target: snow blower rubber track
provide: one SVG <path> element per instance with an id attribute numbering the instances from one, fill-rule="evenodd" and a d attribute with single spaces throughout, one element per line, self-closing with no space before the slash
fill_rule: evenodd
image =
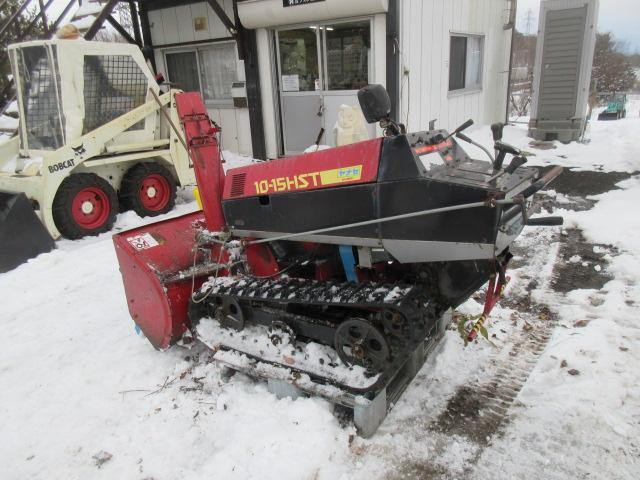
<path id="1" fill-rule="evenodd" d="M 424 289 L 419 286 L 395 284 L 321 282 L 296 278 L 274 279 L 239 278 L 223 277 L 204 284 L 199 293 L 191 302 L 189 315 L 197 337 L 215 350 L 222 349 L 236 352 L 254 361 L 259 361 L 290 370 L 298 375 L 305 374 L 315 383 L 332 385 L 343 391 L 361 395 L 378 391 L 386 385 L 415 348 L 433 332 L 442 311 L 428 299 Z"/>
<path id="2" fill-rule="evenodd" d="M 375 380 L 375 388 L 370 388 L 365 392 L 345 390 L 329 382 L 324 383 L 293 367 L 267 361 L 263 358 L 247 355 L 236 350 L 208 343 L 201 338 L 203 342 L 213 348 L 213 359 L 226 367 L 232 372 L 240 372 L 258 380 L 265 381 L 268 390 L 279 398 L 297 398 L 303 396 L 322 397 L 331 403 L 342 418 L 352 420 L 360 436 L 367 438 L 372 436 L 429 358 L 437 354 L 447 326 L 452 320 L 452 310 L 447 310 L 438 321 L 436 329 L 431 333 L 400 361 L 396 362 L 397 368 L 390 370 L 384 377 L 378 376 Z"/>

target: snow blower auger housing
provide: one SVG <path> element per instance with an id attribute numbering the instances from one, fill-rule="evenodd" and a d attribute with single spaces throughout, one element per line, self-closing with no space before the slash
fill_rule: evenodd
<path id="1" fill-rule="evenodd" d="M 437 343 L 450 319 L 450 312 L 489 281 L 483 323 L 504 290 L 510 245 L 526 225 L 561 225 L 560 217 L 528 218 L 532 196 L 562 171 L 556 167 L 540 179 L 536 170 L 522 167 L 526 161 L 515 148 L 501 142 L 501 125 L 494 125 L 496 155 L 490 162 L 470 159 L 455 138 L 473 142 L 461 132 L 473 122 L 468 121 L 451 134 L 439 129 L 408 134 L 389 118 L 388 96 L 381 86 L 371 85 L 358 92 L 365 119 L 382 125 L 384 137 L 308 154 L 222 171 L 217 135 L 220 130 L 210 122 L 198 93 L 176 95 L 177 110 L 186 134 L 204 210 L 113 236 L 132 318 L 156 348 L 165 349 L 190 332 L 214 351 L 214 358 L 233 368 L 267 380 L 278 394 L 306 393 L 323 396 L 353 409 L 355 423 L 362 435 L 371 435 Z M 479 322 L 468 332 L 471 340 L 483 324 Z M 506 167 L 502 165 L 507 154 L 514 156 Z"/>

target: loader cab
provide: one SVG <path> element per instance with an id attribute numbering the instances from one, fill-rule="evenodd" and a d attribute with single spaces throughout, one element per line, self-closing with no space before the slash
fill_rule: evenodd
<path id="1" fill-rule="evenodd" d="M 13 45 L 8 48 L 16 87 L 18 107 L 21 120 L 19 133 L 21 155 L 44 156 L 104 124 L 143 104 L 152 98 L 149 88 L 158 93 L 159 88 L 140 50 L 136 45 L 56 39 L 52 40 L 26 42 Z M 154 139 L 159 119 L 155 116 L 150 116 L 112 139 L 107 146 L 149 141 Z"/>

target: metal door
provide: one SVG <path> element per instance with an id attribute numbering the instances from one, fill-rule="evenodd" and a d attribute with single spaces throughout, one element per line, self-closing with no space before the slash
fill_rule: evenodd
<path id="1" fill-rule="evenodd" d="M 579 86 L 583 41 L 587 15 L 587 6 L 578 8 L 559 10 L 552 10 L 547 13 L 544 35 L 544 41 L 538 109 L 538 118 L 548 120 L 570 120 L 576 115 L 576 104 Z"/>
<path id="2" fill-rule="evenodd" d="M 306 148 L 314 143 L 323 124 L 323 108 L 321 95 L 320 52 L 319 31 L 317 25 L 308 27 L 277 31 L 277 47 L 279 63 L 280 85 L 280 91 L 284 144 L 284 153 L 288 155 L 301 152 Z"/>

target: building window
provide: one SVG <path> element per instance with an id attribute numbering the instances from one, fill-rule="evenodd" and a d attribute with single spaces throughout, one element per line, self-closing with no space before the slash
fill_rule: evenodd
<path id="1" fill-rule="evenodd" d="M 326 49 L 328 85 L 328 90 L 358 90 L 368 84 L 369 62 L 371 53 L 369 21 L 361 21 L 334 25 L 320 28 L 326 28 Z"/>
<path id="2" fill-rule="evenodd" d="M 225 102 L 230 103 L 232 99 L 231 89 L 233 84 L 237 79 L 236 48 L 235 43 L 225 43 L 201 49 L 198 50 L 201 83 L 203 96 L 206 102 Z"/>
<path id="3" fill-rule="evenodd" d="M 482 88 L 483 53 L 484 41 L 484 37 L 473 35 L 452 35 L 450 39 L 449 85 L 449 91 L 466 90 L 476 90 Z"/>
<path id="4" fill-rule="evenodd" d="M 167 74 L 172 87 L 186 91 L 200 91 L 200 86 L 198 77 L 197 56 L 195 51 L 181 51 L 183 52 L 169 53 L 165 54 Z"/>
<path id="5" fill-rule="evenodd" d="M 169 52 L 165 54 L 167 73 L 169 80 L 173 87 L 188 91 L 200 91 L 206 104 L 225 105 L 232 104 L 231 90 L 233 82 L 237 81 L 237 63 L 235 42 L 225 42 L 187 51 Z"/>

